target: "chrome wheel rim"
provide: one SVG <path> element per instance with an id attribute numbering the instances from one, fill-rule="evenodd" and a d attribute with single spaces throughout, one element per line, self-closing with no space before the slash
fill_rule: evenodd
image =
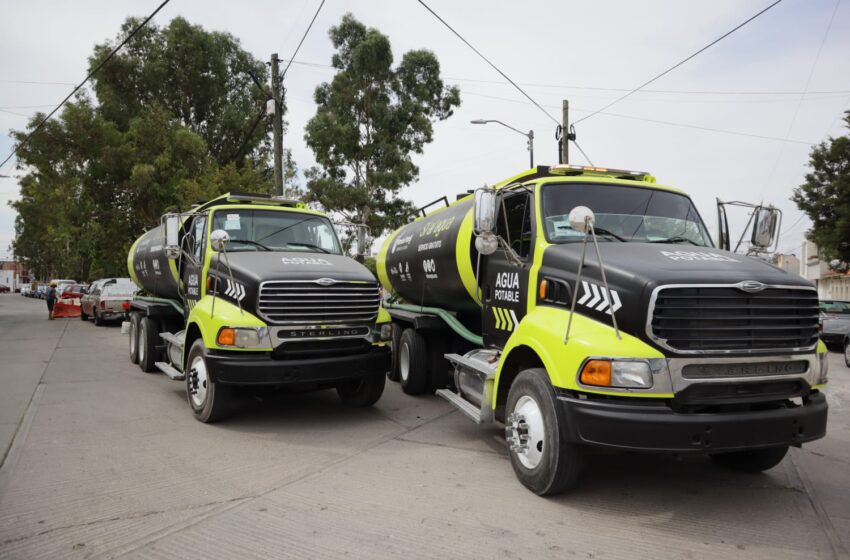
<path id="1" fill-rule="evenodd" d="M 200 408 L 204 405 L 207 396 L 208 388 L 208 377 L 205 362 L 202 356 L 197 356 L 192 359 L 190 366 L 188 380 L 189 378 L 189 391 L 192 402 L 195 407 Z"/>
<path id="2" fill-rule="evenodd" d="M 138 358 L 139 356 L 139 363 L 142 364 L 145 359 L 145 352 L 146 344 L 145 346 L 146 334 L 144 324 L 140 324 L 139 337 L 141 339 L 141 343 L 139 345 Z"/>
<path id="3" fill-rule="evenodd" d="M 530 395 L 523 395 L 517 402 L 507 420 L 506 429 L 506 439 L 511 452 L 515 454 L 517 458 L 523 466 L 529 469 L 533 469 L 537 467 L 542 459 L 544 450 L 545 432 L 543 414 L 535 400 Z"/>
<path id="4" fill-rule="evenodd" d="M 408 344 L 401 344 L 400 352 L 399 357 L 399 373 L 402 380 L 407 381 L 409 376 L 410 366 L 410 352 Z"/>
<path id="5" fill-rule="evenodd" d="M 129 347 L 131 356 L 136 353 L 136 349 L 138 340 L 137 341 L 136 334 L 135 324 L 131 319 L 129 329 Z"/>

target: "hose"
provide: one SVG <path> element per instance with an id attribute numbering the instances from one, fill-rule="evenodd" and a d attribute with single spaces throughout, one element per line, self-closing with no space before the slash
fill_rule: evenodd
<path id="1" fill-rule="evenodd" d="M 151 303 L 164 304 L 169 304 L 174 307 L 177 312 L 182 315 L 184 311 L 182 307 L 175 301 L 171 299 L 155 297 L 151 296 L 140 296 L 138 295 L 133 297 L 136 300 L 143 301 Z"/>
<path id="2" fill-rule="evenodd" d="M 386 308 L 419 313 L 427 313 L 435 315 L 439 317 L 457 334 L 469 342 L 483 347 L 483 338 L 475 334 L 459 322 L 455 316 L 443 309 L 431 307 L 424 307 L 416 305 L 384 302 L 384 307 Z"/>

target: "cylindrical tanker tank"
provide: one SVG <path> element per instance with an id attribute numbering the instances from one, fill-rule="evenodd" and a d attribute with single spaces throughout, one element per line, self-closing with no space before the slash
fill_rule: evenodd
<path id="1" fill-rule="evenodd" d="M 165 251 L 166 242 L 164 225 L 161 225 L 148 231 L 136 240 L 129 250 L 127 263 L 130 276 L 136 284 L 145 290 L 151 295 L 164 298 L 181 299 L 178 284 L 178 272 L 174 260 L 167 257 Z"/>
<path id="2" fill-rule="evenodd" d="M 480 300 L 475 274 L 478 257 L 474 242 L 473 229 L 473 197 L 469 196 L 445 208 L 430 214 L 398 229 L 386 240 L 379 253 L 376 263 L 379 279 L 386 290 L 413 304 L 436 307 L 459 312 L 480 310 Z"/>

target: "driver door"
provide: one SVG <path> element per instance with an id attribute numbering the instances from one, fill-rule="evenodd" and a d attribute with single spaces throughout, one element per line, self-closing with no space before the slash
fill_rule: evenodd
<path id="1" fill-rule="evenodd" d="M 190 310 L 202 296 L 201 281 L 205 251 L 207 215 L 195 215 L 186 233 L 184 249 L 193 257 L 189 259 L 185 254 L 181 258 L 181 282 L 183 287 L 185 306 Z"/>
<path id="2" fill-rule="evenodd" d="M 501 246 L 491 255 L 482 257 L 482 270 L 481 279 L 483 314 L 482 330 L 485 346 L 503 347 L 527 311 L 529 269 L 532 261 L 534 242 L 534 233 L 532 229 L 534 212 L 532 192 L 527 187 L 513 191 L 507 191 L 499 196 L 496 233 L 511 247 L 519 262 L 513 258 L 508 250 Z"/>

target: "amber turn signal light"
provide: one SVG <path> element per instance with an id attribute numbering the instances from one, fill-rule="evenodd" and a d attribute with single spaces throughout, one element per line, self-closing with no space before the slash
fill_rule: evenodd
<path id="1" fill-rule="evenodd" d="M 585 363 L 580 375 L 580 379 L 583 384 L 588 385 L 607 387 L 611 386 L 611 362 L 606 360 L 590 360 Z"/>
<path id="2" fill-rule="evenodd" d="M 546 299 L 547 294 L 548 290 L 548 281 L 545 279 L 540 282 L 539 287 L 539 297 L 541 300 Z"/>
<path id="3" fill-rule="evenodd" d="M 234 345 L 236 338 L 236 333 L 235 329 L 231 328 L 222 328 L 218 334 L 217 341 L 219 345 Z"/>

